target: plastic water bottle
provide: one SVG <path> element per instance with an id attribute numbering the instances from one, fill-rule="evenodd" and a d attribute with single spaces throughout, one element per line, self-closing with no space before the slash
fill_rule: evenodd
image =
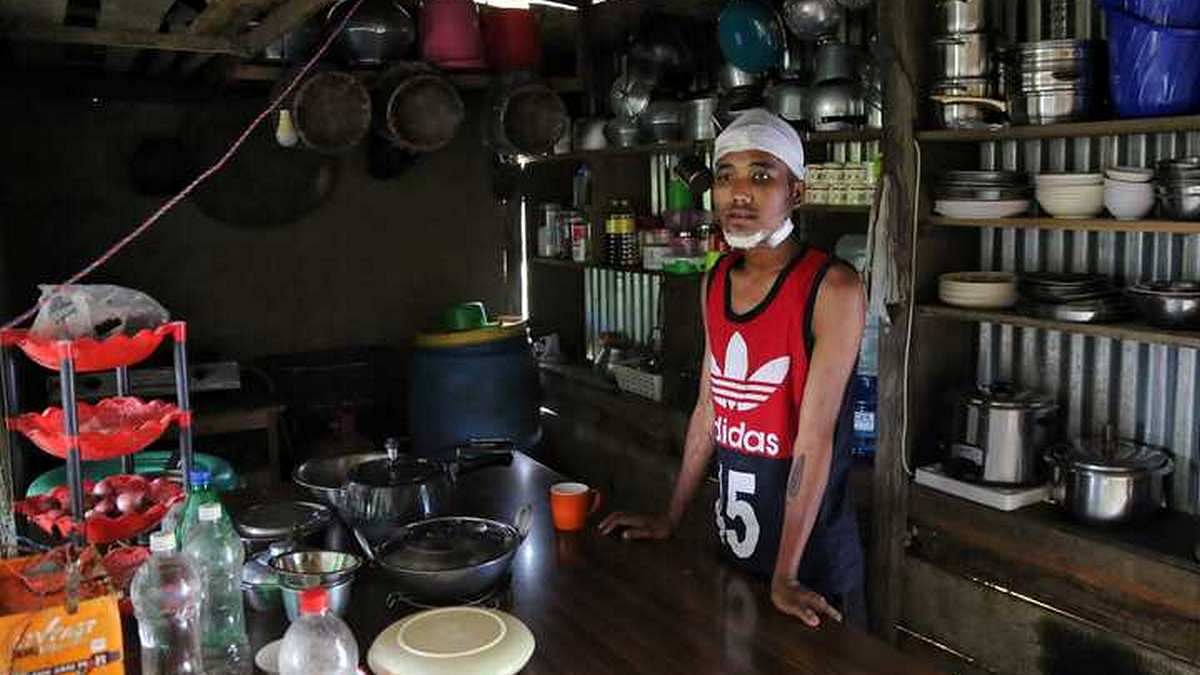
<path id="1" fill-rule="evenodd" d="M 188 537 L 182 551 L 195 568 L 202 571 L 205 599 L 201 613 L 201 644 L 203 652 L 205 674 L 210 675 L 248 675 L 252 670 L 253 660 L 245 628 L 243 601 L 240 584 L 244 557 L 243 545 L 220 503 L 206 503 L 199 506 L 196 521 L 188 531 Z"/>
<path id="2" fill-rule="evenodd" d="M 328 598 L 326 589 L 318 586 L 301 591 L 299 603 L 300 615 L 287 629 L 280 647 L 278 661 L 280 675 L 355 675 L 358 665 L 358 645 L 351 631 L 345 623 L 328 609 Z"/>
<path id="3" fill-rule="evenodd" d="M 872 375 L 855 375 L 851 394 L 852 400 L 853 427 L 851 452 L 854 457 L 866 458 L 874 455 L 877 435 L 876 416 L 878 394 L 877 387 L 877 378 Z"/>
<path id="4" fill-rule="evenodd" d="M 141 670 L 146 675 L 203 674 L 199 616 L 203 599 L 202 578 L 185 556 L 175 550 L 175 536 L 172 531 L 152 533 L 150 539 L 151 555 L 136 572 L 131 583 L 131 598 L 137 620 L 141 649 Z"/>
<path id="5" fill-rule="evenodd" d="M 189 473 L 191 487 L 183 504 L 182 510 L 178 516 L 178 523 L 175 530 L 181 548 L 185 547 L 188 540 L 189 529 L 197 522 L 200 505 L 211 503 L 219 503 L 219 499 L 211 486 L 211 474 L 206 470 L 194 470 Z"/>

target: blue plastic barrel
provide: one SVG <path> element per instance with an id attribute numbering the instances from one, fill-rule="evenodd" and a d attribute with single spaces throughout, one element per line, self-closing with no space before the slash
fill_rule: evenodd
<path id="1" fill-rule="evenodd" d="M 1118 116 L 1128 118 L 1193 114 L 1200 111 L 1200 30 L 1166 27 L 1150 23 L 1122 10 L 1121 0 L 1104 0 L 1103 5 L 1107 15 L 1111 98 Z"/>
<path id="2" fill-rule="evenodd" d="M 474 440 L 501 439 L 511 441 L 519 448 L 527 448 L 536 443 L 540 434 L 538 415 L 540 389 L 527 333 L 523 325 L 517 331 L 502 329 L 472 331 L 419 337 L 411 358 L 408 396 L 409 428 L 414 452 L 420 455 L 435 455 Z M 462 339 L 473 334 L 478 339 Z"/>

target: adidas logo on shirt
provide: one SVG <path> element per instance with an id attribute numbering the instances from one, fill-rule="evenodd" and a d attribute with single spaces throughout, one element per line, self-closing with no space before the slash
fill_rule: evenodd
<path id="1" fill-rule="evenodd" d="M 714 401 L 720 406 L 731 410 L 748 411 L 755 409 L 765 402 L 777 391 L 788 375 L 791 357 L 783 356 L 770 360 L 748 377 L 749 355 L 746 343 L 740 333 L 734 332 L 726 347 L 723 370 L 714 355 L 710 360 L 711 389 Z"/>

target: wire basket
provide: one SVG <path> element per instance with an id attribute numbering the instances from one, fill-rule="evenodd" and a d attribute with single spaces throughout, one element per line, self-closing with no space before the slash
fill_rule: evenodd
<path id="1" fill-rule="evenodd" d="M 651 373 L 627 366 L 614 364 L 610 366 L 610 370 L 616 379 L 618 387 L 623 391 L 631 393 L 656 401 L 662 401 L 662 391 L 663 379 L 661 375 Z"/>

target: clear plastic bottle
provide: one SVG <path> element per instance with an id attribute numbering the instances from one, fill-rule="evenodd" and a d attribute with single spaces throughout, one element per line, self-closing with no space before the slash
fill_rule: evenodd
<path id="1" fill-rule="evenodd" d="M 177 514 L 178 521 L 175 530 L 180 547 L 182 548 L 187 544 L 189 528 L 196 523 L 200 506 L 209 503 L 219 503 L 219 499 L 211 486 L 211 474 L 206 470 L 194 470 L 189 473 L 191 487 L 183 504 L 182 511 Z"/>
<path id="2" fill-rule="evenodd" d="M 286 631 L 279 652 L 278 662 L 280 675 L 355 675 L 358 667 L 358 646 L 353 634 L 345 623 L 328 609 L 327 591 L 319 586 L 301 591 L 300 600 L 300 615 Z"/>
<path id="3" fill-rule="evenodd" d="M 206 503 L 199 506 L 196 520 L 189 530 L 183 552 L 196 569 L 203 571 L 205 598 L 201 613 L 201 644 L 203 652 L 205 673 L 209 675 L 248 675 L 252 670 L 253 657 L 246 634 L 243 601 L 240 584 L 244 558 L 243 545 L 231 522 L 220 503 Z"/>
<path id="4" fill-rule="evenodd" d="M 174 532 L 152 532 L 150 539 L 151 555 L 136 572 L 131 584 L 131 598 L 137 620 L 141 649 L 141 670 L 146 675 L 203 674 L 200 615 L 203 600 L 202 577 L 184 555 L 176 551 Z"/>

